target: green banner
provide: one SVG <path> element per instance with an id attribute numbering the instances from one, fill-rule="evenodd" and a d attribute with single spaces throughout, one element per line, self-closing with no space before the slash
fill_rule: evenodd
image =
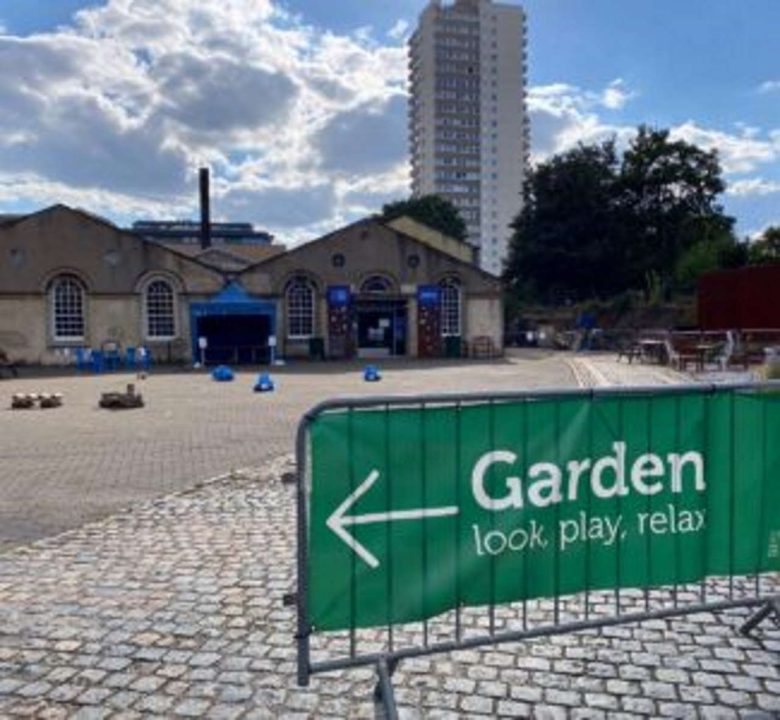
<path id="1" fill-rule="evenodd" d="M 422 620 L 462 605 L 473 606 L 615 588 L 641 588 L 698 581 L 707 576 L 780 571 L 780 394 L 726 390 L 710 393 L 541 398 L 489 404 L 408 409 L 359 409 L 325 412 L 311 426 L 312 467 L 309 500 L 309 615 L 314 630 L 333 630 Z"/>

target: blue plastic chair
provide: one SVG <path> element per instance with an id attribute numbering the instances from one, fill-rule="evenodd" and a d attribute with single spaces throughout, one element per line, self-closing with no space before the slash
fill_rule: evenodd
<path id="1" fill-rule="evenodd" d="M 83 372 L 89 370 L 91 367 L 91 350 L 87 348 L 82 348 L 80 347 L 75 349 L 76 366 L 77 370 Z"/>
<path id="2" fill-rule="evenodd" d="M 104 370 L 104 355 L 101 350 L 93 349 L 91 352 L 91 364 L 93 372 L 98 373 L 102 373 Z"/>
<path id="3" fill-rule="evenodd" d="M 118 348 L 114 348 L 109 350 L 104 351 L 105 368 L 110 371 L 114 371 L 119 369 L 121 362 L 121 356 Z"/>
<path id="4" fill-rule="evenodd" d="M 124 364 L 126 368 L 134 371 L 137 365 L 136 348 L 134 347 L 127 347 L 125 353 Z"/>

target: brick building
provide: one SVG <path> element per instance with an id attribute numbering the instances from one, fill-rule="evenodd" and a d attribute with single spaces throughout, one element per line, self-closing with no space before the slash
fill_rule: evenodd
<path id="1" fill-rule="evenodd" d="M 156 362 L 189 362 L 198 357 L 198 338 L 206 338 L 208 362 L 260 363 L 268 360 L 270 344 L 281 357 L 323 356 L 333 358 L 407 356 L 428 357 L 460 354 L 475 346 L 501 348 L 503 319 L 500 281 L 475 265 L 472 248 L 403 217 L 389 223 L 370 217 L 288 251 L 278 245 L 264 245 L 259 259 L 214 247 L 186 249 L 158 242 L 80 210 L 58 205 L 28 215 L 0 217 L 0 344 L 13 360 L 34 364 L 71 363 L 77 349 L 148 347 Z"/>

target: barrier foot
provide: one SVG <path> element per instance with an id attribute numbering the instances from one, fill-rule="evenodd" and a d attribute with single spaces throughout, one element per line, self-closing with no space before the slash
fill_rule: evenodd
<path id="1" fill-rule="evenodd" d="M 744 635 L 748 635 L 760 624 L 769 617 L 773 615 L 776 622 L 780 622 L 780 597 L 767 601 L 763 606 L 740 627 L 740 633 Z"/>
<path id="2" fill-rule="evenodd" d="M 398 714 L 392 682 L 392 676 L 398 661 L 387 661 L 383 659 L 377 663 L 376 669 L 378 676 L 378 682 L 375 689 L 374 694 L 376 702 L 381 704 L 384 712 L 383 716 L 384 720 L 398 720 Z"/>

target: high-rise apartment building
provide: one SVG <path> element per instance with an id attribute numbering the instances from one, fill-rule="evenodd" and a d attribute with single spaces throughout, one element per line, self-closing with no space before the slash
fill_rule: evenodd
<path id="1" fill-rule="evenodd" d="M 511 234 L 509 226 L 521 209 L 523 183 L 529 155 L 529 128 L 525 101 L 527 65 L 525 14 L 519 6 L 494 3 L 490 0 L 456 0 L 447 4 L 440 0 L 430 0 L 410 41 L 410 135 L 412 162 L 412 191 L 414 196 L 437 194 L 450 200 L 457 206 L 467 224 L 469 241 L 480 247 L 480 264 L 485 269 L 496 274 L 501 272 Z"/>

